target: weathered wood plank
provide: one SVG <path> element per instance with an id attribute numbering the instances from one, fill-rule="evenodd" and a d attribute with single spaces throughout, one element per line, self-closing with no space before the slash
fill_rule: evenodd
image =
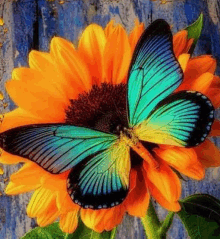
<path id="1" fill-rule="evenodd" d="M 173 31 L 176 32 L 190 24 L 199 16 L 200 12 L 204 12 L 204 29 L 195 51 L 195 55 L 206 54 L 212 54 L 218 61 L 218 74 L 220 74 L 220 46 L 219 42 L 220 28 L 219 10 L 220 5 L 219 0 L 170 0 L 165 4 L 161 4 L 160 0 L 153 1 L 149 0 L 82 0 L 67 1 L 62 5 L 57 2 L 49 2 L 45 0 L 27 0 L 9 1 L 5 0 L 0 2 L 0 17 L 3 16 L 5 23 L 5 27 L 9 29 L 7 33 L 0 36 L 0 42 L 3 42 L 3 46 L 0 51 L 0 76 L 2 84 L 4 81 L 10 78 L 10 74 L 13 67 L 22 66 L 27 66 L 27 54 L 31 49 L 48 50 L 50 39 L 55 35 L 61 36 L 72 41 L 77 45 L 77 40 L 85 26 L 93 22 L 105 26 L 109 20 L 113 18 L 119 23 L 123 24 L 128 31 L 131 31 L 136 16 L 148 26 L 155 19 L 162 18 L 168 21 L 173 27 Z M 34 222 L 26 216 L 25 209 L 29 196 L 25 194 L 20 196 L 8 197 L 4 195 L 0 197 L 0 218 L 1 222 L 0 233 L 0 238 L 18 238 L 35 225 Z M 220 192 L 219 169 L 207 170 L 206 179 L 200 182 L 191 181 L 183 182 L 183 197 L 197 192 L 209 193 L 220 198 Z M 119 228 L 117 238 L 144 238 L 143 230 L 138 219 L 127 217 Z M 170 238 L 186 238 L 187 235 L 184 231 L 178 219 L 176 219 L 170 231 Z M 2 178 L 0 186 L 2 191 L 4 187 L 4 178 L 8 178 L 9 175 L 19 167 L 16 166 L 5 167 L 5 174 Z M 162 219 L 166 212 L 159 207 L 158 211 Z M 11 101 L 9 108 L 12 109 L 14 106 Z M 215 139 L 215 143 L 220 146 L 220 142 Z"/>
<path id="2" fill-rule="evenodd" d="M 1 34 L 1 41 L 3 45 L 0 51 L 0 61 L 2 62 L 0 70 L 1 85 L 1 89 L 5 94 L 5 91 L 2 83 L 9 79 L 13 68 L 20 65 L 26 65 L 27 59 L 27 54 L 30 49 L 29 44 L 33 43 L 32 29 L 30 21 L 30 13 L 34 18 L 34 13 L 29 9 L 33 9 L 33 3 L 29 3 L 28 5 L 24 6 L 6 0 L 1 2 L 0 9 L 0 17 L 3 17 L 5 22 L 4 26 L 0 28 Z M 32 227 L 35 225 L 35 221 L 26 216 L 26 205 L 30 198 L 28 194 L 24 194 L 22 195 L 9 197 L 5 195 L 3 191 L 10 175 L 20 167 L 18 166 L 4 166 L 5 174 L 0 179 L 0 189 L 3 194 L 0 198 L 0 238 L 16 239 L 20 237 Z M 2 31 L 7 28 L 9 31 L 2 36 Z M 9 107 L 10 111 L 14 106 L 10 101 Z M 6 101 L 9 101 L 6 93 Z"/>

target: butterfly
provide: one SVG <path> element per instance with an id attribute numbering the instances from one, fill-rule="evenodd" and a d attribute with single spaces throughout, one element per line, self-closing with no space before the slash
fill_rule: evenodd
<path id="1" fill-rule="evenodd" d="M 58 174 L 70 170 L 67 180 L 67 190 L 73 202 L 84 208 L 100 209 L 113 207 L 123 202 L 129 191 L 129 176 L 131 168 L 130 153 L 131 149 L 141 156 L 152 167 L 157 168 L 157 163 L 149 151 L 143 146 L 142 141 L 182 147 L 193 147 L 203 142 L 209 133 L 214 119 L 214 109 L 209 99 L 199 92 L 191 91 L 174 92 L 183 81 L 183 72 L 173 52 L 172 35 L 169 25 L 163 20 L 156 20 L 143 33 L 138 42 L 133 55 L 128 74 L 127 95 L 127 113 L 128 127 L 121 128 L 119 134 L 110 133 L 86 127 L 77 126 L 69 124 L 39 124 L 23 126 L 8 130 L 0 134 L 0 145 L 2 149 L 14 155 L 20 156 L 34 162 L 48 172 Z"/>

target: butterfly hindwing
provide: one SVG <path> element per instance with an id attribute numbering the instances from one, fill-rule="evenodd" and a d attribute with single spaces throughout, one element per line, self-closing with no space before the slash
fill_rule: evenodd
<path id="1" fill-rule="evenodd" d="M 136 47 L 129 70 L 128 91 L 128 111 L 130 128 L 138 124 L 147 118 L 159 102 L 166 98 L 169 95 L 180 85 L 183 75 L 181 68 L 173 53 L 172 36 L 169 25 L 163 20 L 157 20 L 148 27 L 142 35 Z"/>
<path id="2" fill-rule="evenodd" d="M 96 209 L 107 208 L 115 206 L 121 203 L 127 195 L 129 183 L 130 163 L 130 158 L 129 147 L 122 141 L 119 140 L 115 143 L 114 143 L 107 149 L 88 157 L 78 165 L 72 169 L 68 177 L 68 191 L 73 201 L 81 206 L 85 208 L 91 208 Z"/>
<path id="3" fill-rule="evenodd" d="M 0 147 L 4 150 L 12 154 L 26 158 L 36 163 L 50 173 L 61 173 L 70 169 L 78 164 L 90 155 L 106 149 L 111 146 L 111 144 L 117 140 L 117 136 L 86 128 L 69 125 L 55 124 L 48 124 L 43 125 L 39 124 L 40 125 L 33 125 L 18 127 L 4 132 L 0 134 Z"/>
<path id="4" fill-rule="evenodd" d="M 137 134 L 140 140 L 147 141 L 159 144 L 163 144 L 179 146 L 184 147 L 192 147 L 197 145 L 204 141 L 211 129 L 212 124 L 214 119 L 214 108 L 212 104 L 208 98 L 199 92 L 186 91 L 182 91 L 172 95 L 168 97 L 158 104 L 154 111 L 150 115 L 147 119 L 134 128 L 135 133 Z"/>

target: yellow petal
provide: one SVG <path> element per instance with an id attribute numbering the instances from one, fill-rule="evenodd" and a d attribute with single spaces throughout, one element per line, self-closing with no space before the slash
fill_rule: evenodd
<path id="1" fill-rule="evenodd" d="M 183 71 L 184 73 L 185 71 L 185 70 L 187 66 L 188 60 L 189 62 L 190 54 L 181 54 L 178 58 L 178 60 Z"/>
<path id="2" fill-rule="evenodd" d="M 62 231 L 66 232 L 67 233 L 73 233 L 77 227 L 78 225 L 78 210 L 74 210 L 60 216 L 60 224 L 59 224 Z"/>
<path id="3" fill-rule="evenodd" d="M 28 192 L 36 189 L 40 187 L 40 185 L 35 185 L 37 184 L 31 185 L 20 185 L 16 183 L 12 182 L 9 182 L 9 183 L 6 188 L 5 191 L 6 194 L 11 195 L 15 195 Z"/>
<path id="4" fill-rule="evenodd" d="M 44 227 L 52 223 L 58 218 L 59 214 L 58 210 L 57 210 L 56 206 L 52 205 L 51 206 L 46 209 L 48 210 L 46 210 L 41 214 L 37 216 L 37 222 L 40 227 Z"/>
<path id="5" fill-rule="evenodd" d="M 40 187 L 40 188 L 36 190 L 32 196 L 27 208 L 27 213 L 29 217 L 35 217 L 39 215 L 48 208 L 55 198 L 55 196 L 56 194 L 50 190 L 46 189 L 42 187 Z"/>

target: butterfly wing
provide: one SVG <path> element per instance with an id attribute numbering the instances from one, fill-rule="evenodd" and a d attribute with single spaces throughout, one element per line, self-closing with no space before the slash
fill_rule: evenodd
<path id="1" fill-rule="evenodd" d="M 214 108 L 211 103 L 209 99 L 205 96 L 198 92 L 183 91 L 172 95 L 168 97 L 158 104 L 154 111 L 150 115 L 147 119 L 137 126 L 134 127 L 134 131 L 140 140 L 161 144 L 165 144 L 178 146 L 185 147 L 191 147 L 195 146 L 204 141 L 206 137 L 209 133 L 214 119 Z"/>
<path id="2" fill-rule="evenodd" d="M 111 147 L 87 158 L 74 168 L 72 170 L 68 178 L 68 191 L 73 201 L 81 206 L 85 208 L 91 208 L 96 209 L 107 208 L 115 206 L 121 203 L 127 195 L 129 182 L 130 162 L 129 147 L 123 142 L 119 140 L 117 142 L 111 145 Z"/>
<path id="3" fill-rule="evenodd" d="M 128 106 L 129 120 L 130 128 L 138 124 L 147 118 L 154 109 L 158 103 L 164 99 L 174 91 L 181 83 L 183 76 L 181 68 L 173 53 L 172 36 L 169 25 L 163 20 L 157 20 L 148 27 L 142 35 L 136 47 L 131 64 L 129 72 L 128 89 Z"/>
<path id="4" fill-rule="evenodd" d="M 54 174 L 61 173 L 70 169 L 78 164 L 87 157 L 102 150 L 106 149 L 111 146 L 113 142 L 117 141 L 117 136 L 86 128 L 69 125 L 55 124 L 50 124 L 46 125 L 33 125 L 18 127 L 4 132 L 0 134 L 0 147 L 12 154 L 26 158 L 36 163 L 47 171 Z"/>
<path id="5" fill-rule="evenodd" d="M 36 163 L 47 171 L 54 174 L 61 173 L 72 168 L 72 170 L 68 177 L 68 191 L 72 199 L 81 206 L 87 208 L 103 208 L 112 207 L 122 202 L 127 194 L 128 190 L 130 168 L 129 147 L 119 140 L 117 136 L 86 128 L 69 125 L 55 124 L 50 124 L 46 125 L 32 125 L 15 128 L 4 132 L 0 134 L 0 145 L 6 152 L 26 158 Z"/>

